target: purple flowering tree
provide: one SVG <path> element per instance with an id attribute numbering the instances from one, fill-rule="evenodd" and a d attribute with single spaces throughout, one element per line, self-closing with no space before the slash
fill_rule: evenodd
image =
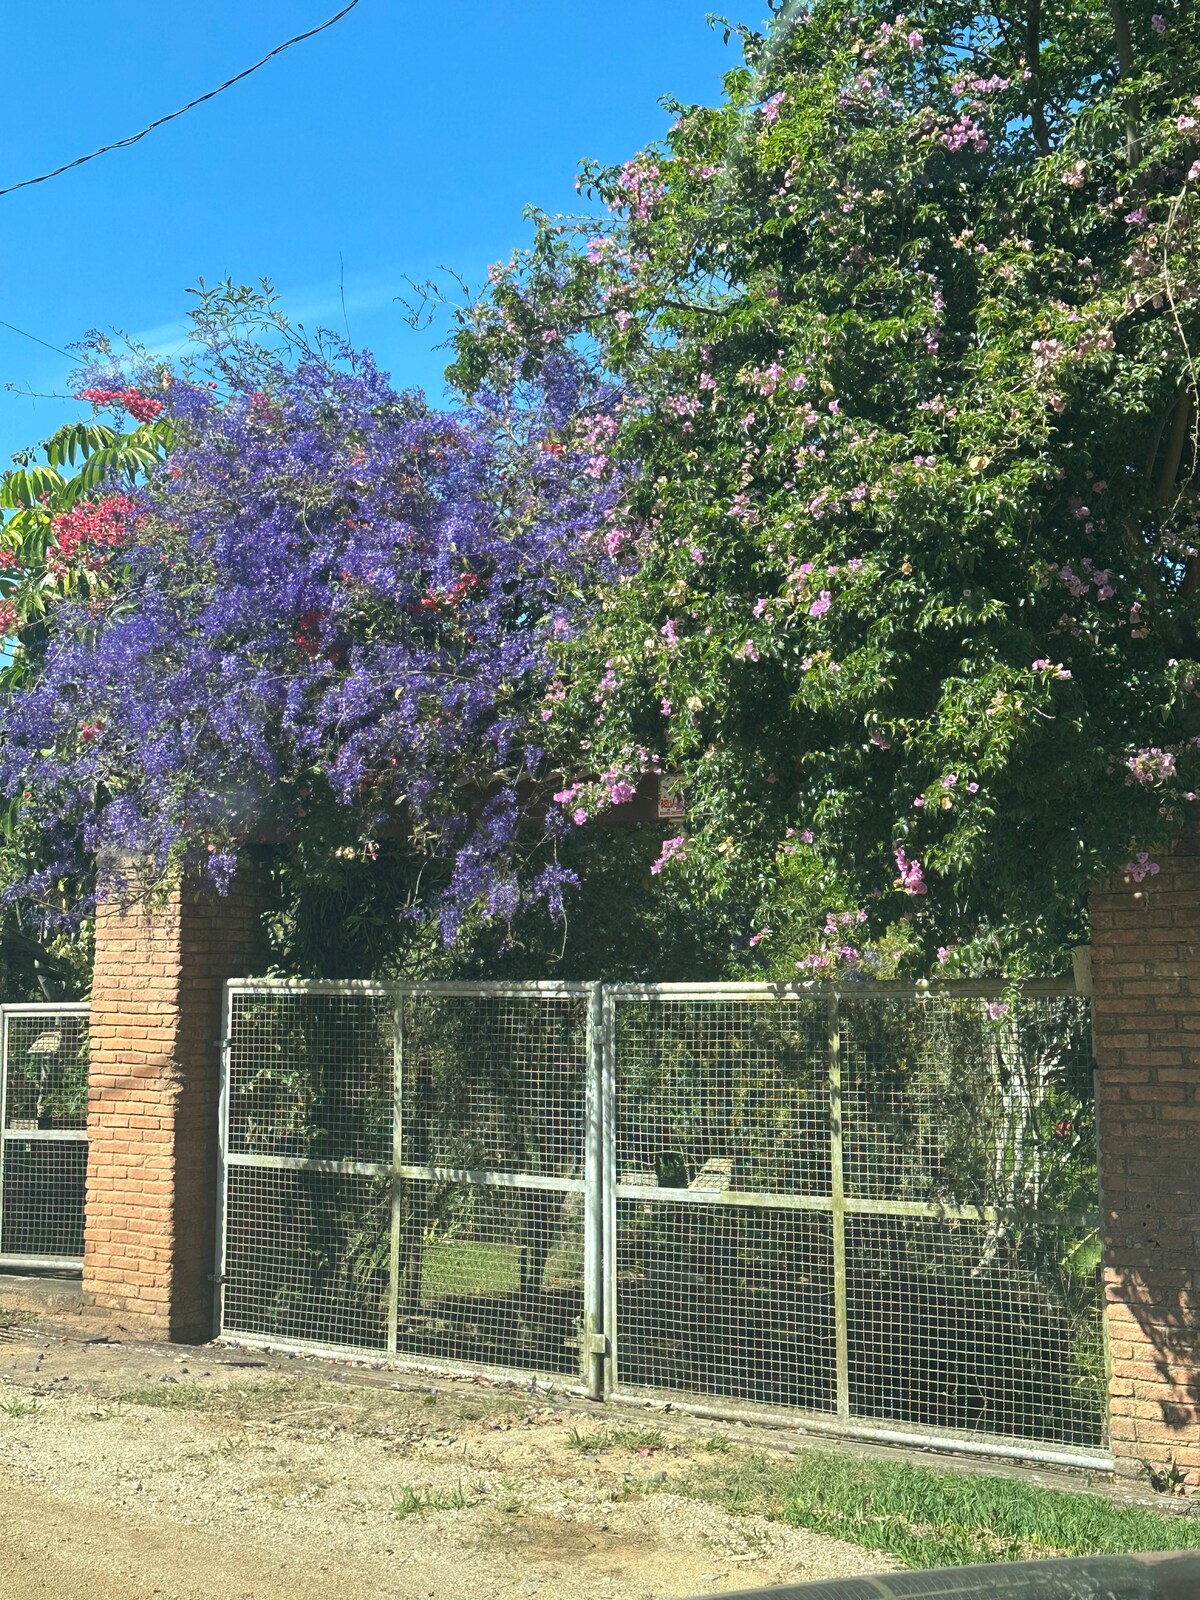
<path id="1" fill-rule="evenodd" d="M 545 735 L 559 696 L 552 653 L 592 609 L 609 560 L 599 533 L 620 484 L 587 475 L 584 436 L 617 405 L 615 391 L 597 387 L 572 355 L 547 360 L 535 382 L 479 391 L 469 408 L 447 414 L 395 389 L 368 357 L 332 340 L 263 348 L 221 322 L 205 299 L 199 321 L 208 347 L 186 372 L 115 364 L 105 352 L 78 384 L 99 411 L 155 397 L 155 417 L 170 430 L 172 453 L 139 484 L 110 487 L 82 505 L 60 543 L 89 581 L 58 604 L 40 674 L 8 697 L 0 783 L 54 848 L 9 896 L 49 900 L 74 915 L 85 909 L 86 860 L 137 858 L 154 878 L 197 869 L 221 888 L 246 842 L 316 839 L 336 855 L 370 861 L 389 840 L 434 867 L 442 934 L 452 940 L 467 912 L 502 921 L 536 901 L 558 913 L 569 871 L 556 862 L 556 839 L 530 801 L 546 778 Z"/>

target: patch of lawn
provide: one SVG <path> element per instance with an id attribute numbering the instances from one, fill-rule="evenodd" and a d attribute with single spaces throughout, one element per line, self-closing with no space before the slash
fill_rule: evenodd
<path id="1" fill-rule="evenodd" d="M 672 1491 L 715 1503 L 733 1512 L 755 1512 L 781 1522 L 822 1532 L 864 1547 L 888 1553 L 912 1569 L 1055 1556 L 1106 1554 L 1200 1547 L 1200 1517 L 1120 1505 L 1100 1495 L 1052 1490 L 1014 1479 L 808 1451 L 786 1461 L 754 1455 L 707 1465 L 672 1484 Z"/>
<path id="2" fill-rule="evenodd" d="M 442 1240 L 425 1245 L 422 1267 L 422 1299 L 427 1301 L 449 1295 L 482 1295 L 515 1293 L 519 1289 L 520 1259 L 518 1246 L 489 1244 L 466 1240 Z"/>

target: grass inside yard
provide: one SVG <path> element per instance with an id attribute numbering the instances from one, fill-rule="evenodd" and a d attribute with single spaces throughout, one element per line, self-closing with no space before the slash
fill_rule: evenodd
<path id="1" fill-rule="evenodd" d="M 946 1471 L 812 1450 L 784 1461 L 756 1455 L 705 1465 L 671 1484 L 672 1489 L 737 1512 L 755 1512 L 775 1520 L 825 1533 L 864 1547 L 889 1553 L 912 1569 L 1055 1556 L 1103 1554 L 1200 1547 L 1200 1517 L 1120 1505 L 1101 1495 L 1052 1490 L 1011 1478 Z"/>
<path id="2" fill-rule="evenodd" d="M 422 1299 L 428 1302 L 444 1296 L 510 1294 L 519 1290 L 520 1258 L 517 1246 L 464 1240 L 442 1239 L 425 1245 L 422 1266 Z"/>

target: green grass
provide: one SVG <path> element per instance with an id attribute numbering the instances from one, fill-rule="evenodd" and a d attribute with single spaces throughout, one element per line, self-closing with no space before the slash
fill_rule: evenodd
<path id="1" fill-rule="evenodd" d="M 224 1395 L 216 1388 L 191 1382 L 171 1384 L 138 1386 L 124 1390 L 114 1397 L 117 1402 L 160 1409 L 208 1411 L 225 1408 L 218 1404 L 223 1397 L 229 1404 L 232 1398 L 230 1388 L 224 1389 Z"/>
<path id="2" fill-rule="evenodd" d="M 475 1503 L 464 1489 L 460 1480 L 454 1489 L 449 1491 L 437 1491 L 427 1487 L 405 1486 L 393 1504 L 393 1514 L 398 1517 L 424 1514 L 431 1511 L 465 1509 Z"/>
<path id="3" fill-rule="evenodd" d="M 520 1262 L 518 1246 L 492 1245 L 468 1241 L 443 1240 L 425 1246 L 422 1268 L 422 1300 L 427 1300 L 447 1295 L 485 1295 L 515 1293 L 519 1288 Z"/>
<path id="4" fill-rule="evenodd" d="M 822 1532 L 893 1556 L 911 1569 L 1054 1556 L 1103 1554 L 1200 1547 L 1200 1518 L 1117 1504 L 1102 1495 L 1049 1490 L 1017 1479 L 944 1471 L 907 1464 L 862 1459 L 814 1450 L 785 1461 L 754 1455 L 704 1466 L 671 1485 L 672 1490 L 720 1505 L 733 1512 L 755 1512 L 781 1522 Z"/>
<path id="5" fill-rule="evenodd" d="M 10 1418 L 22 1418 L 37 1415 L 39 1408 L 35 1401 L 27 1401 L 19 1397 L 14 1397 L 0 1402 L 0 1413 Z"/>
<path id="6" fill-rule="evenodd" d="M 605 1427 L 592 1432 L 581 1432 L 577 1427 L 571 1430 L 567 1438 L 568 1446 L 583 1453 L 595 1453 L 612 1448 L 634 1451 L 663 1449 L 666 1441 L 661 1430 L 635 1427 Z"/>

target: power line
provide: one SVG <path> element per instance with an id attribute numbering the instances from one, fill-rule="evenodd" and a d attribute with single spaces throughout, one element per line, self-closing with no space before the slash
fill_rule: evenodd
<path id="1" fill-rule="evenodd" d="M 182 107 L 154 121 L 137 133 L 101 147 L 43 174 L 0 189 L 0 198 L 27 187 L 45 182 L 113 151 L 129 147 L 164 125 L 182 116 L 196 107 L 214 98 L 251 75 L 288 48 L 312 38 L 338 23 L 358 5 L 359 0 L 349 0 L 348 4 L 321 24 L 282 43 L 257 62 L 211 91 L 191 101 Z"/>
<path id="2" fill-rule="evenodd" d="M 7 321 L 0 319 L 0 327 L 3 327 L 44 347 L 71 359 L 70 353 Z"/>

